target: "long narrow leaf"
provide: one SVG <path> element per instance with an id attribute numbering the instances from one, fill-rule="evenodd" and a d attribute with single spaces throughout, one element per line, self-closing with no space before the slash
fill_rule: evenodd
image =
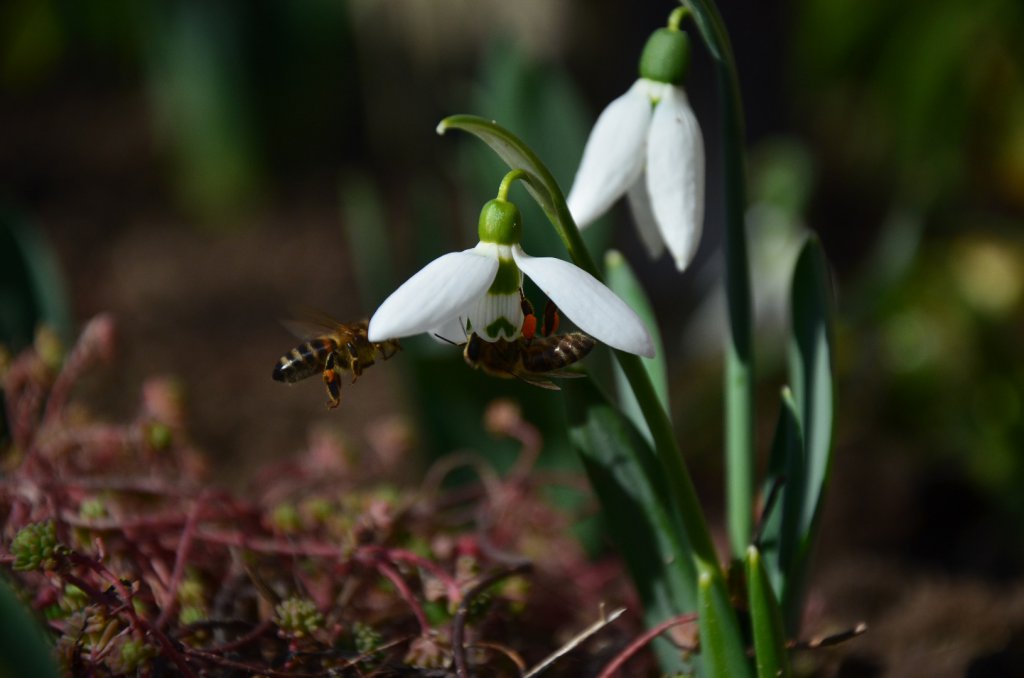
<path id="1" fill-rule="evenodd" d="M 751 535 L 754 455 L 754 362 L 751 320 L 752 310 L 749 265 L 744 221 L 746 210 L 744 149 L 745 139 L 743 112 L 737 72 L 728 35 L 713 0 L 684 0 L 683 4 L 690 10 L 703 41 L 714 61 L 721 110 L 725 205 L 725 280 L 729 322 L 725 355 L 727 511 L 730 543 L 735 558 L 741 557 Z"/>
<path id="2" fill-rule="evenodd" d="M 788 387 L 782 389 L 780 396 L 780 408 L 765 481 L 762 488 L 762 496 L 772 504 L 764 507 L 761 518 L 760 537 L 755 545 L 762 551 L 764 566 L 768 573 L 776 595 L 781 600 L 785 600 L 786 575 L 791 565 L 799 540 L 800 513 L 803 499 L 805 479 L 804 466 L 804 447 L 798 415 L 791 391 Z"/>
<path id="3" fill-rule="evenodd" d="M 832 372 L 833 354 L 833 296 L 827 262 L 818 239 L 812 235 L 807 241 L 798 259 L 794 274 L 792 294 L 792 340 L 790 346 L 790 370 L 796 406 L 800 416 L 807 452 L 807 482 L 804 507 L 801 523 L 804 530 L 809 529 L 817 513 L 820 497 L 826 483 L 831 463 L 833 440 L 835 395 Z"/>
<path id="4" fill-rule="evenodd" d="M 608 286 L 632 308 L 636 311 L 650 332 L 654 342 L 656 353 L 654 358 L 646 358 L 642 361 L 661 405 L 666 411 L 670 411 L 666 362 L 663 344 L 654 313 L 647 296 L 625 258 L 617 250 L 609 250 L 605 256 L 605 266 Z M 646 437 L 648 442 L 653 445 L 653 439 L 636 398 L 621 367 L 616 365 L 614 369 L 617 397 L 620 409 Z"/>
<path id="5" fill-rule="evenodd" d="M 55 677 L 59 675 L 50 645 L 47 641 L 44 630 L 19 602 L 5 580 L 0 579 L 0 626 L 3 630 L 0 634 L 0 676 L 31 676 L 41 678 Z"/>
<path id="6" fill-rule="evenodd" d="M 828 482 L 833 452 L 835 394 L 832 369 L 834 352 L 833 335 L 834 300 L 827 262 L 818 239 L 812 235 L 802 250 L 795 267 L 792 292 L 792 336 L 789 349 L 790 377 L 804 443 L 803 491 L 798 519 L 798 544 L 789 567 L 783 602 L 791 629 L 795 629 L 804 588 L 807 563 L 813 544 L 824 492 Z"/>
<path id="7" fill-rule="evenodd" d="M 785 649 L 785 638 L 781 612 L 766 571 L 759 551 L 754 545 L 747 548 L 746 566 L 749 608 L 753 633 L 757 674 L 759 678 L 787 678 L 792 675 Z"/>
<path id="8" fill-rule="evenodd" d="M 580 455 L 599 501 L 609 530 L 630 572 L 645 610 L 645 621 L 650 626 L 697 607 L 695 585 L 697 577 L 681 525 L 671 511 L 664 480 L 657 472 L 653 453 L 636 428 L 620 415 L 591 380 L 566 381 L 564 388 L 572 444 Z M 654 644 L 664 671 L 675 671 L 684 669 L 677 650 L 665 641 Z"/>
<path id="9" fill-rule="evenodd" d="M 735 614 L 727 599 L 723 600 L 716 592 L 721 586 L 713 580 L 718 573 L 701 572 L 698 579 L 699 626 L 702 663 L 708 675 L 718 678 L 741 678 L 751 675 L 751 667 L 744 652 L 735 650 L 736 642 L 734 624 Z"/>

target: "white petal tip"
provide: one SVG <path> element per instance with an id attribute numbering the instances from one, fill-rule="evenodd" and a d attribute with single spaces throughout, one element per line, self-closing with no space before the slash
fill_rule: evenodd
<path id="1" fill-rule="evenodd" d="M 632 345 L 626 345 L 618 347 L 622 351 L 646 358 L 654 358 L 656 353 L 653 341 L 644 328 L 644 335 L 642 340 L 632 343 Z"/>
<path id="2" fill-rule="evenodd" d="M 685 271 L 689 266 L 692 261 L 692 256 L 683 256 L 674 258 L 675 264 L 677 271 L 681 273 Z"/>
<path id="3" fill-rule="evenodd" d="M 444 135 L 447 129 L 447 125 L 446 120 L 442 120 L 436 127 L 435 130 L 438 135 Z"/>

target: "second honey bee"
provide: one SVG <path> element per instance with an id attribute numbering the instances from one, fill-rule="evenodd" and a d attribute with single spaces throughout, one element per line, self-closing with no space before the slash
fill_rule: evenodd
<path id="1" fill-rule="evenodd" d="M 368 323 L 366 319 L 350 324 L 343 324 L 321 314 L 312 314 L 316 318 L 300 324 L 310 338 L 280 358 L 272 373 L 273 379 L 287 383 L 294 383 L 317 374 L 322 376 L 328 398 L 328 407 L 333 409 L 339 405 L 341 396 L 341 376 L 346 372 L 351 372 L 353 384 L 366 368 L 373 365 L 378 357 L 383 360 L 393 356 L 401 348 L 397 340 L 370 342 L 367 336 Z"/>
<path id="2" fill-rule="evenodd" d="M 560 387 L 544 377 L 581 377 L 579 373 L 569 372 L 564 369 L 584 358 L 594 348 L 595 340 L 581 331 L 547 336 L 520 337 L 512 341 L 501 340 L 487 342 L 474 333 L 470 335 L 463 349 L 464 358 L 467 364 L 492 376 L 504 378 L 517 378 L 532 385 L 551 390 L 560 390 Z"/>

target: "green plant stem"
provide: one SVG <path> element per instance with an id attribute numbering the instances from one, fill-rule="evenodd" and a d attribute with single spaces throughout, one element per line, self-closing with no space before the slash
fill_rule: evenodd
<path id="1" fill-rule="evenodd" d="M 754 419 L 754 357 L 752 348 L 751 295 L 744 217 L 746 209 L 744 151 L 744 125 L 740 92 L 731 46 L 720 16 L 712 0 L 684 0 L 715 63 L 723 122 L 725 217 L 726 226 L 725 243 L 726 293 L 728 306 L 729 332 L 726 341 L 725 362 L 727 509 L 730 542 L 733 558 L 742 558 L 750 539 L 753 517 Z"/>

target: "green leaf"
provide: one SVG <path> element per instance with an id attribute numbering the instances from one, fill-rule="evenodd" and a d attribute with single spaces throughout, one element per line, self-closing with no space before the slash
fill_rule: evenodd
<path id="1" fill-rule="evenodd" d="M 792 335 L 789 348 L 790 378 L 804 446 L 799 510 L 795 518 L 797 540 L 787 568 L 782 603 L 789 629 L 795 633 L 799 620 L 808 562 L 820 514 L 823 494 L 828 482 L 833 453 L 835 395 L 832 369 L 834 350 L 833 330 L 834 304 L 828 265 L 819 241 L 815 236 L 811 236 L 803 247 L 795 268 L 792 290 Z"/>
<path id="2" fill-rule="evenodd" d="M 621 416 L 590 379 L 566 380 L 563 387 L 572 443 L 580 456 L 601 506 L 609 531 L 632 576 L 645 611 L 645 620 L 649 626 L 696 608 L 696 569 L 680 521 L 671 511 L 667 485 L 659 471 L 652 451 L 635 426 Z M 654 644 L 665 673 L 684 669 L 677 650 L 666 641 L 659 640 Z"/>
<path id="3" fill-rule="evenodd" d="M 751 675 L 751 668 L 746 656 L 736 620 L 736 616 L 729 602 L 728 596 L 720 595 L 724 587 L 723 582 L 714 580 L 719 576 L 716 572 L 704 571 L 699 574 L 698 587 L 699 613 L 699 626 L 702 662 L 708 676 L 727 678 L 740 678 Z"/>
<path id="4" fill-rule="evenodd" d="M 749 609 L 754 640 L 755 660 L 758 678 L 786 678 L 792 675 L 785 648 L 785 639 L 781 612 L 766 571 L 761 555 L 755 545 L 747 548 L 746 567 Z"/>
<path id="5" fill-rule="evenodd" d="M 63 341 L 69 342 L 73 339 L 72 325 L 64 281 L 55 252 L 40 231 L 6 206 L 0 204 L 0 342 L 17 351 L 31 344 L 37 327 L 41 324 L 46 324 L 56 331 Z"/>
<path id="6" fill-rule="evenodd" d="M 804 492 L 804 448 L 799 419 L 790 389 L 786 386 L 780 394 L 780 410 L 770 455 L 766 478 L 762 490 L 762 496 L 772 499 L 772 504 L 765 507 L 761 520 L 760 538 L 757 545 L 762 551 L 764 565 L 779 599 L 785 599 L 787 575 L 793 561 L 800 535 L 799 518 Z"/>
<path id="7" fill-rule="evenodd" d="M 828 265 L 817 236 L 811 236 L 803 248 L 796 264 L 792 289 L 792 338 L 790 344 L 790 376 L 796 409 L 799 415 L 806 449 L 806 486 L 800 526 L 805 533 L 810 530 L 818 515 L 821 495 L 826 485 L 831 464 L 834 432 L 833 333 L 834 302 Z"/>
<path id="8" fill-rule="evenodd" d="M 744 145 L 745 138 L 742 102 L 737 72 L 728 35 L 714 2 L 710 0 L 684 0 L 683 5 L 689 9 L 703 42 L 713 59 L 719 95 L 722 137 L 725 207 L 725 282 L 729 322 L 725 352 L 727 517 L 732 554 L 738 559 L 749 542 L 751 531 L 754 464 L 754 356 L 753 352 L 751 287 L 745 227 L 746 201 Z"/>
<path id="9" fill-rule="evenodd" d="M 663 343 L 659 332 L 656 318 L 647 296 L 628 263 L 619 251 L 609 250 L 605 255 L 605 266 L 608 286 L 633 309 L 636 311 L 651 335 L 655 345 L 655 358 L 642 358 L 643 365 L 650 379 L 660 404 L 666 411 L 670 411 L 666 361 Z M 653 445 L 653 439 L 637 400 L 621 367 L 617 363 L 614 368 L 616 392 L 620 409 L 646 437 L 648 443 Z"/>
<path id="10" fill-rule="evenodd" d="M 3 630 L 0 634 L 0 676 L 30 676 L 42 678 L 56 677 L 58 673 L 51 653 L 51 649 L 42 630 L 37 622 L 21 605 L 5 581 L 0 578 L 0 626 Z"/>

